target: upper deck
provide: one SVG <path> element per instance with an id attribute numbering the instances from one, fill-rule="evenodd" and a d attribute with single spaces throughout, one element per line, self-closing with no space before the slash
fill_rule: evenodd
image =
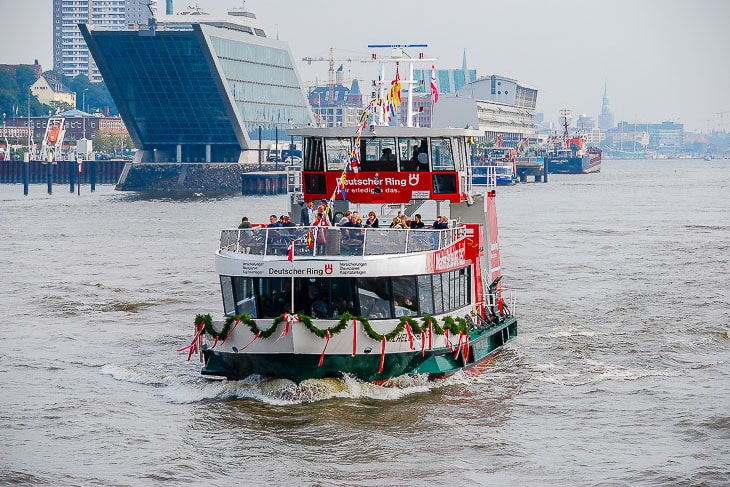
<path id="1" fill-rule="evenodd" d="M 473 129 L 408 127 L 372 125 L 356 133 L 352 127 L 322 128 L 310 127 L 287 130 L 288 135 L 303 137 L 303 191 L 305 199 L 330 198 L 334 195 L 355 203 L 385 203 L 398 204 L 416 200 L 447 200 L 453 203 L 464 202 L 471 191 L 470 158 L 472 140 L 481 133 Z"/>
<path id="2" fill-rule="evenodd" d="M 439 230 L 427 229 L 405 229 L 316 226 L 298 226 L 294 227 L 267 227 L 244 229 L 221 230 L 219 251 L 223 251 L 251 256 L 273 256 L 286 258 L 290 245 L 294 243 L 294 258 L 325 258 L 329 259 L 333 256 L 362 256 L 405 255 L 420 252 L 434 251 L 445 248 L 466 237 L 469 232 L 467 226 Z"/>

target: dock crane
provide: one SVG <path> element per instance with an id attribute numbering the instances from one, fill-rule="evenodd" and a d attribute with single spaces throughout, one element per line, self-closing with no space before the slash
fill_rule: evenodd
<path id="1" fill-rule="evenodd" d="M 307 62 L 310 66 L 312 62 L 327 61 L 329 62 L 328 79 L 329 102 L 333 104 L 334 98 L 335 74 L 334 65 L 335 61 L 344 62 L 360 61 L 362 59 L 347 57 L 349 58 L 335 58 L 333 53 L 334 49 L 330 47 L 329 52 L 329 57 L 326 59 L 322 57 L 317 58 L 311 57 L 304 57 L 302 60 Z"/>
<path id="2" fill-rule="evenodd" d="M 717 112 L 717 114 L 720 118 L 720 132 L 724 132 L 724 128 L 723 119 L 724 115 L 730 113 L 730 110 L 727 111 Z"/>

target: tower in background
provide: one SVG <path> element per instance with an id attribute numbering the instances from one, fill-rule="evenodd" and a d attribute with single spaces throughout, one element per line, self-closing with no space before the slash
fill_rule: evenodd
<path id="1" fill-rule="evenodd" d="M 614 116 L 612 110 L 610 109 L 609 102 L 607 95 L 607 86 L 604 81 L 604 90 L 601 113 L 598 119 L 598 125 L 599 129 L 604 130 L 608 130 L 614 128 Z"/>

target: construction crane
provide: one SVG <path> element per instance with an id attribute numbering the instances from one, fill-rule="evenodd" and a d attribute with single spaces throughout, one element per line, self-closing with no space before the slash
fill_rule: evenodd
<path id="1" fill-rule="evenodd" d="M 334 48 L 329 48 L 329 57 L 325 59 L 325 58 L 304 57 L 302 60 L 307 62 L 310 66 L 312 62 L 324 61 L 328 61 L 329 65 L 328 78 L 329 103 L 334 103 L 335 72 L 334 65 L 335 61 L 348 62 L 363 60 L 356 58 L 335 58 L 333 54 Z"/>
<path id="2" fill-rule="evenodd" d="M 720 118 L 720 132 L 724 132 L 724 128 L 723 119 L 724 115 L 730 113 L 730 111 L 723 111 L 721 112 L 717 112 L 717 114 Z"/>

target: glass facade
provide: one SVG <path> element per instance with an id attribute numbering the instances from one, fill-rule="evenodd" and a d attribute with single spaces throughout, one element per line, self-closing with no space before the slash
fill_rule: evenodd
<path id="1" fill-rule="evenodd" d="M 154 160 L 158 162 L 237 162 L 242 150 L 258 148 L 259 128 L 263 140 L 285 139 L 289 126 L 309 124 L 313 119 L 305 96 L 301 89 L 288 49 L 253 44 L 258 39 L 248 34 L 239 33 L 240 40 L 210 35 L 215 29 L 194 27 L 191 31 L 159 31 L 152 35 L 141 35 L 137 32 L 82 31 L 133 140 L 139 149 L 154 151 Z M 242 124 L 230 113 L 236 110 Z M 209 35 L 209 44 L 205 42 L 205 35 Z M 226 84 L 232 99 L 224 89 Z"/>
<path id="2" fill-rule="evenodd" d="M 259 138 L 258 129 L 262 128 L 262 139 L 274 140 L 278 132 L 280 138 L 285 137 L 285 130 L 290 127 L 289 121 L 298 125 L 311 122 L 311 118 L 309 105 L 302 91 L 288 51 L 265 46 L 244 43 L 224 38 L 211 36 L 211 42 L 242 120 L 252 141 Z"/>

